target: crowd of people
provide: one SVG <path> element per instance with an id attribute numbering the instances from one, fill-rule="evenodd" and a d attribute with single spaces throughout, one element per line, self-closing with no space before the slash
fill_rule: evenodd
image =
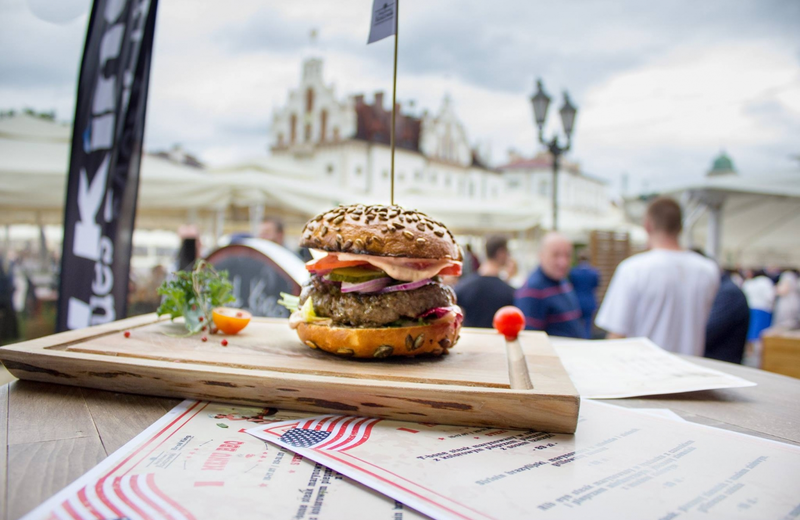
<path id="1" fill-rule="evenodd" d="M 743 271 L 722 270 L 701 252 L 681 248 L 682 215 L 680 205 L 669 197 L 654 199 L 648 207 L 643 223 L 649 239 L 648 250 L 622 261 L 614 273 L 599 309 L 595 294 L 600 284 L 599 271 L 591 266 L 586 250 L 580 251 L 573 266 L 573 245 L 565 236 L 554 232 L 546 234 L 541 243 L 538 266 L 518 290 L 509 285 L 511 266 L 516 269 L 505 238 L 494 235 L 486 239 L 486 260 L 472 273 L 464 277 L 455 287 L 459 304 L 465 311 L 465 326 L 491 327 L 493 315 L 501 306 L 514 304 L 524 312 L 527 329 L 544 331 L 553 336 L 589 339 L 604 336 L 608 338 L 646 337 L 665 350 L 741 363 L 748 343 L 756 350 L 765 331 L 800 329 L 800 295 L 797 272 L 789 270 Z"/>
<path id="2" fill-rule="evenodd" d="M 573 244 L 564 236 L 555 232 L 547 233 L 540 243 L 538 265 L 519 288 L 511 285 L 518 269 L 505 236 L 496 235 L 485 238 L 485 256 L 482 261 L 468 244 L 464 250 L 463 275 L 455 284 L 457 299 L 465 314 L 464 326 L 491 328 L 494 313 L 503 306 L 515 305 L 524 312 L 527 329 L 543 331 L 552 336 L 587 339 L 600 338 L 646 337 L 665 350 L 741 363 L 746 351 L 757 357 L 761 336 L 772 331 L 800 329 L 800 288 L 797 271 L 771 268 L 760 270 L 724 270 L 698 250 L 688 250 L 681 247 L 682 216 L 679 204 L 670 198 L 661 197 L 650 202 L 643 223 L 649 239 L 648 250 L 622 261 L 613 274 L 598 310 L 597 291 L 601 284 L 600 272 L 591 265 L 588 250 L 573 251 Z M 20 293 L 11 289 L 11 272 L 0 264 L 0 343 L 17 337 L 14 309 L 23 307 L 10 296 Z M 172 270 L 191 266 L 200 253 L 199 232 L 190 225 L 180 229 L 181 246 Z M 260 226 L 257 238 L 285 245 L 283 222 L 278 218 L 269 216 Z M 155 296 L 150 306 L 158 304 L 156 288 L 168 273 L 158 265 L 151 274 L 153 284 L 138 284 L 132 290 Z M 296 252 L 304 261 L 310 259 L 309 250 L 301 249 Z M 230 241 L 235 243 L 252 235 L 234 235 Z"/>

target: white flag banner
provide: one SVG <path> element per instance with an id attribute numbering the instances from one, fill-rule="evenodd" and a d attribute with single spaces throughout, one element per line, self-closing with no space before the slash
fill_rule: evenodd
<path id="1" fill-rule="evenodd" d="M 372 17 L 369 37 L 367 43 L 370 44 L 396 34 L 396 0 L 373 0 Z"/>

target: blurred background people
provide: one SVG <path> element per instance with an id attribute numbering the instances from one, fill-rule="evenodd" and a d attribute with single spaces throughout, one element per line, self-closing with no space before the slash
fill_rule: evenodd
<path id="1" fill-rule="evenodd" d="M 540 255 L 540 265 L 529 277 L 525 284 L 515 293 L 515 305 L 522 310 L 526 319 L 526 329 L 545 331 L 548 335 L 578 338 L 583 338 L 585 333 L 580 306 L 572 286 L 568 279 L 569 270 L 572 262 L 572 244 L 562 235 L 552 232 L 543 237 Z"/>
<path id="2" fill-rule="evenodd" d="M 271 241 L 282 246 L 284 245 L 284 227 L 281 218 L 268 216 L 264 218 L 259 228 L 259 238 Z"/>
<path id="3" fill-rule="evenodd" d="M 777 297 L 775 305 L 771 328 L 783 330 L 792 330 L 800 328 L 800 289 L 798 286 L 798 277 L 794 272 L 786 271 L 781 274 L 775 291 Z"/>
<path id="4" fill-rule="evenodd" d="M 195 262 L 200 256 L 200 250 L 201 246 L 200 241 L 199 232 L 196 226 L 192 224 L 179 226 L 178 234 L 181 240 L 181 245 L 180 245 L 176 261 L 176 270 L 191 270 Z"/>
<path id="5" fill-rule="evenodd" d="M 280 218 L 275 216 L 266 216 L 263 220 L 259 228 L 259 233 L 258 238 L 270 241 L 282 246 L 286 248 L 285 241 L 284 224 Z M 308 247 L 302 247 L 293 252 L 304 261 L 308 261 L 313 258 Z"/>
<path id="6" fill-rule="evenodd" d="M 648 205 L 644 220 L 644 226 L 648 236 L 650 250 L 626 259 L 617 267 L 595 321 L 596 325 L 608 332 L 608 338 L 645 336 L 664 349 L 673 352 L 702 356 L 705 348 L 706 325 L 719 285 L 719 272 L 716 263 L 693 252 L 682 249 L 678 240 L 682 225 L 681 207 L 672 198 L 659 197 Z"/>
<path id="7" fill-rule="evenodd" d="M 464 247 L 463 252 L 463 256 L 462 269 L 464 275 L 470 275 L 477 272 L 481 264 L 479 259 L 473 251 L 471 244 L 467 243 Z"/>
<path id="8" fill-rule="evenodd" d="M 515 269 L 515 265 L 509 253 L 507 237 L 499 236 L 489 236 L 486 240 L 486 259 L 480 266 L 477 272 L 466 276 L 456 285 L 455 289 L 458 305 L 464 310 L 464 326 L 491 328 L 495 312 L 501 307 L 514 304 L 514 289 L 500 277 Z"/>
<path id="9" fill-rule="evenodd" d="M 748 333 L 748 341 L 754 342 L 758 342 L 762 331 L 769 327 L 772 322 L 772 315 L 775 299 L 775 288 L 771 279 L 765 275 L 763 271 L 758 271 L 754 272 L 748 269 L 745 274 L 745 281 L 743 282 L 742 289 L 747 299 L 747 302 L 750 309 L 750 323 Z"/>
<path id="10" fill-rule="evenodd" d="M 721 277 L 720 286 L 712 306 L 706 329 L 705 357 L 733 363 L 741 364 L 743 359 L 746 344 L 750 313 L 745 295 L 733 280 L 730 272 L 723 272 Z"/>
<path id="11" fill-rule="evenodd" d="M 594 313 L 597 307 L 596 296 L 596 291 L 600 281 L 599 271 L 590 264 L 589 252 L 584 249 L 578 255 L 578 263 L 570 272 L 569 279 L 572 284 L 580 306 L 585 330 L 584 337 L 589 340 L 592 336 L 592 328 Z"/>
<path id="12" fill-rule="evenodd" d="M 3 258 L 0 258 L 0 345 L 6 344 L 17 339 L 19 336 L 17 314 L 13 304 L 14 286 L 13 275 L 5 269 L 5 262 Z"/>

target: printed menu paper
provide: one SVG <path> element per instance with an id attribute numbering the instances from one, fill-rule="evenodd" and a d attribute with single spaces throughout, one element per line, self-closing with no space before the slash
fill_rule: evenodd
<path id="1" fill-rule="evenodd" d="M 430 516 L 441 519 L 497 519 L 516 518 L 575 519 L 627 518 L 665 520 L 691 518 L 752 519 L 800 517 L 800 447 L 668 418 L 658 417 L 611 405 L 583 399 L 576 435 L 425 424 L 329 415 L 258 426 L 247 432 L 329 467 Z"/>
<path id="2" fill-rule="evenodd" d="M 705 390 L 756 386 L 752 382 L 715 370 L 695 365 L 661 349 L 646 338 L 635 338 L 597 341 L 585 340 L 561 340 L 550 337 L 551 342 L 579 393 L 582 397 L 599 399 L 620 398 L 678 393 Z"/>
<path id="3" fill-rule="evenodd" d="M 185 401 L 82 477 L 27 515 L 24 519 L 170 519 L 175 520 L 230 519 L 300 519 L 315 520 L 351 518 L 356 519 L 416 520 L 424 517 L 396 502 L 344 477 L 340 474 L 291 452 L 268 444 L 244 432 L 248 427 L 273 421 L 296 420 L 301 414 L 196 401 Z"/>

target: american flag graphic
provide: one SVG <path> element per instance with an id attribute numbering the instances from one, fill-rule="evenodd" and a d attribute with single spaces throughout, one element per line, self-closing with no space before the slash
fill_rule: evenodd
<path id="1" fill-rule="evenodd" d="M 48 520 L 110 520 L 114 519 L 137 520 L 196 520 L 192 514 L 179 504 L 170 498 L 155 485 L 155 474 L 142 474 L 117 477 L 106 476 L 93 485 L 85 486 L 75 495 L 61 503 L 51 514 Z"/>
<path id="2" fill-rule="evenodd" d="M 340 451 L 345 451 L 365 443 L 369 438 L 372 428 L 381 419 L 360 417 L 335 415 L 326 415 L 298 422 L 296 426 L 280 436 L 280 441 L 293 447 Z"/>

